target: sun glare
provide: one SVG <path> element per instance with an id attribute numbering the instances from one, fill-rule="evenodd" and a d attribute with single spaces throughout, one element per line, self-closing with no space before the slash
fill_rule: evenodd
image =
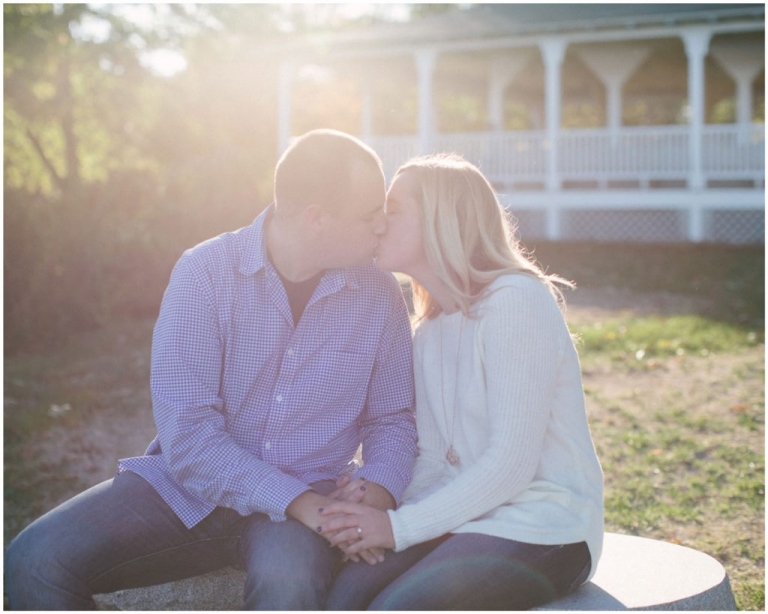
<path id="1" fill-rule="evenodd" d="M 184 56 L 179 52 L 169 49 L 160 49 L 143 53 L 141 53 L 140 60 L 143 65 L 159 76 L 170 77 L 186 69 L 187 62 Z"/>

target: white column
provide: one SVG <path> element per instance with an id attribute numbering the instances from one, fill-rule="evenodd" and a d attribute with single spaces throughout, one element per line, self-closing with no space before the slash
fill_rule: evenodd
<path id="1" fill-rule="evenodd" d="M 699 190 L 705 188 L 702 166 L 702 131 L 704 123 L 704 61 L 707 54 L 711 35 L 710 31 L 697 29 L 684 32 L 682 36 L 688 61 L 688 85 L 689 125 L 689 189 Z M 691 214 L 692 219 L 690 229 L 690 239 L 694 241 L 701 241 L 703 237 L 703 230 L 700 216 Z"/>
<path id="2" fill-rule="evenodd" d="M 545 68 L 545 99 L 546 121 L 546 136 L 548 147 L 548 161 L 546 187 L 548 191 L 553 192 L 558 190 L 560 186 L 557 164 L 558 154 L 558 146 L 561 118 L 561 68 L 568 42 L 564 39 L 551 38 L 540 41 L 540 46 Z M 548 239 L 555 240 L 560 237 L 559 209 L 552 204 L 548 210 L 547 223 Z"/>
<path id="3" fill-rule="evenodd" d="M 530 60 L 530 51 L 525 51 L 514 55 L 492 56 L 489 69 L 487 104 L 487 112 L 488 122 L 492 130 L 499 131 L 504 130 L 504 111 L 503 106 L 505 90 Z"/>
<path id="4" fill-rule="evenodd" d="M 492 75 L 488 84 L 487 111 L 488 122 L 492 130 L 501 132 L 504 128 L 503 93 L 509 82 L 498 78 Z"/>
<path id="5" fill-rule="evenodd" d="M 740 75 L 736 76 L 737 88 L 737 123 L 742 126 L 746 126 L 752 123 L 752 84 L 753 78 L 749 75 Z"/>
<path id="6" fill-rule="evenodd" d="M 373 134 L 372 129 L 372 107 L 371 84 L 370 76 L 366 73 L 361 76 L 361 95 L 362 99 L 361 104 L 361 139 L 368 144 Z"/>
<path id="7" fill-rule="evenodd" d="M 621 87 L 649 55 L 650 49 L 642 47 L 630 47 L 619 45 L 604 44 L 579 47 L 577 51 L 582 59 L 605 85 L 607 94 L 607 125 L 611 130 L 615 140 L 622 123 Z"/>
<path id="8" fill-rule="evenodd" d="M 281 63 L 279 73 L 278 96 L 278 157 L 282 155 L 290 142 L 291 132 L 292 98 L 293 86 L 293 82 L 296 71 L 296 64 L 292 61 L 285 61 Z"/>
<path id="9" fill-rule="evenodd" d="M 737 122 L 743 129 L 740 133 L 746 136 L 749 126 L 752 122 L 752 83 L 764 66 L 764 44 L 756 42 L 729 41 L 715 40 L 711 46 L 710 53 L 733 79 L 736 83 Z"/>
<path id="10" fill-rule="evenodd" d="M 437 56 L 437 51 L 433 49 L 422 49 L 417 51 L 415 56 L 418 82 L 418 110 L 417 125 L 420 153 L 424 154 L 430 152 L 434 123 L 432 99 L 432 79 Z"/>

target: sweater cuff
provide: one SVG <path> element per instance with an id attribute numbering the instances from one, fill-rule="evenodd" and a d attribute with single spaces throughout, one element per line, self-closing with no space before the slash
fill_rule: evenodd
<path id="1" fill-rule="evenodd" d="M 412 536 L 408 535 L 406 524 L 402 522 L 402 514 L 394 510 L 388 510 L 387 512 L 392 529 L 395 545 L 394 552 L 400 552 L 419 542 L 413 540 Z"/>

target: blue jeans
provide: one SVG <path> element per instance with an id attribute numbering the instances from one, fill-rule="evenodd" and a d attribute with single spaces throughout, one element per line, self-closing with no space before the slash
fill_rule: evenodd
<path id="1" fill-rule="evenodd" d="M 591 566 L 590 554 L 584 542 L 565 545 L 535 545 L 479 534 L 462 533 L 446 536 L 417 545 L 400 552 L 387 552 L 383 563 L 372 566 L 362 563 L 347 563 L 337 576 L 326 603 L 327 610 L 525 610 L 553 601 L 579 586 L 588 577 Z"/>
<path id="2" fill-rule="evenodd" d="M 218 508 L 192 529 L 187 529 L 165 502 L 144 479 L 133 473 L 123 473 L 76 496 L 33 522 L 14 539 L 6 552 L 5 569 L 5 587 L 11 609 L 64 610 L 96 609 L 92 594 L 158 584 L 195 576 L 231 565 L 243 567 L 246 571 L 243 606 L 248 610 L 322 609 L 334 572 L 338 566 L 339 552 L 313 531 L 297 521 L 273 522 L 265 515 L 259 513 L 244 517 L 229 508 Z M 335 486 L 331 480 L 311 485 L 318 492 L 328 494 Z"/>

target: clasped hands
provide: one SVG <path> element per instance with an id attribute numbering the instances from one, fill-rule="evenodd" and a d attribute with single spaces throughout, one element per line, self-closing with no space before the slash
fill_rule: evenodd
<path id="1" fill-rule="evenodd" d="M 371 565 L 384 561 L 384 549 L 393 549 L 395 545 L 389 518 L 385 510 L 394 508 L 394 501 L 387 490 L 362 478 L 353 480 L 346 476 L 337 481 L 337 489 L 327 496 L 335 503 L 326 506 L 320 511 L 321 523 L 317 528 L 318 532 L 329 541 L 330 545 L 339 547 L 347 558 L 358 562 L 361 558 Z"/>

